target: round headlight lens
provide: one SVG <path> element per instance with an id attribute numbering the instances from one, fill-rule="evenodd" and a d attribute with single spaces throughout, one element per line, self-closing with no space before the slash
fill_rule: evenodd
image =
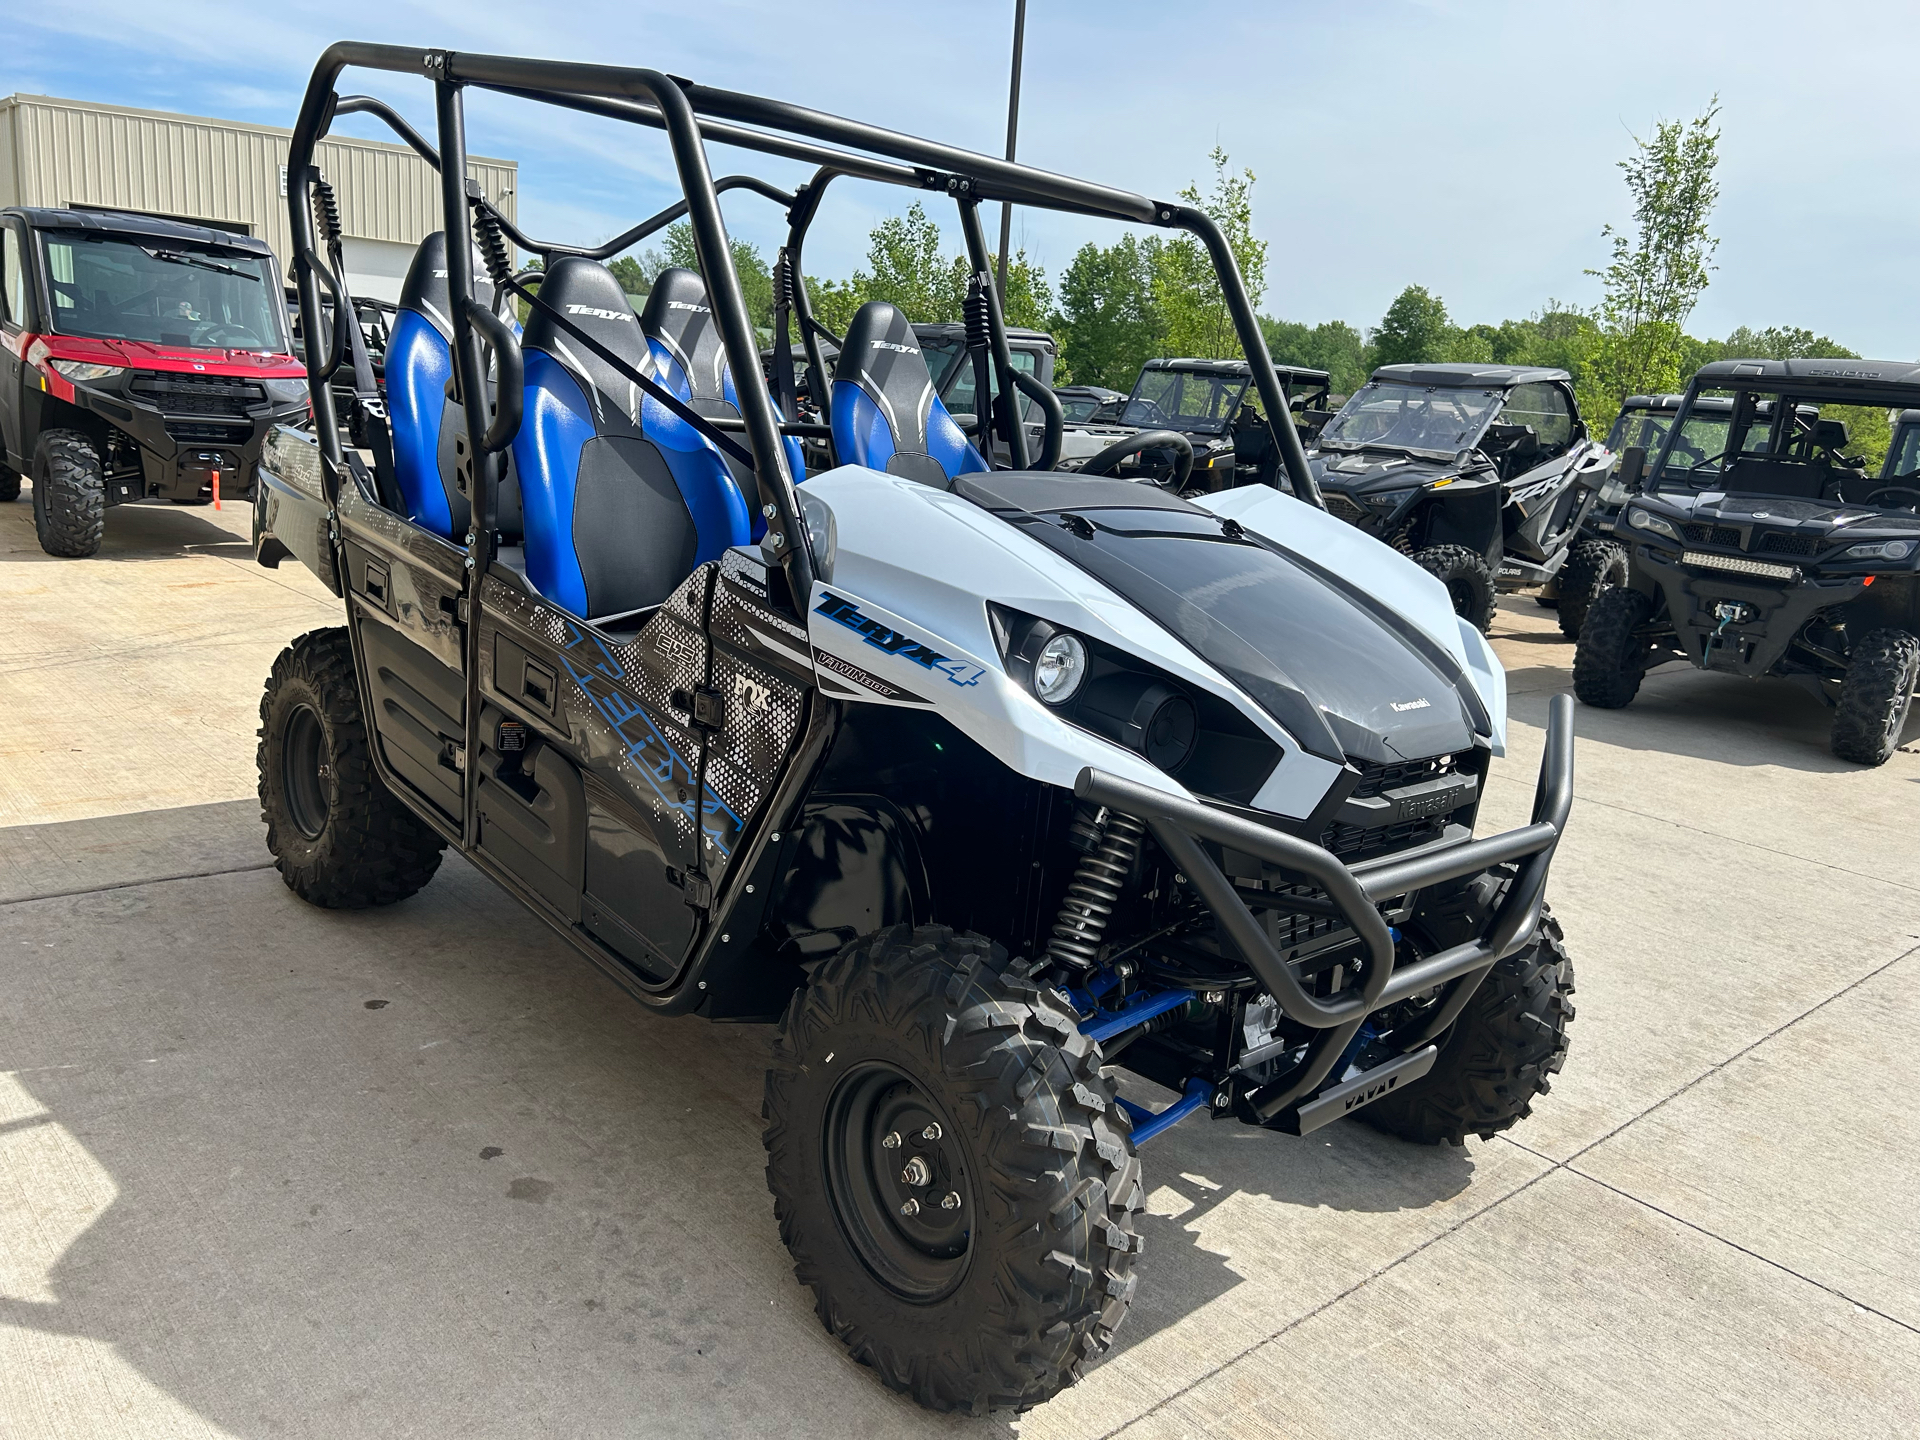
<path id="1" fill-rule="evenodd" d="M 1913 553 L 1917 543 L 1908 539 L 1853 545 L 1844 552 L 1848 558 L 1871 559 L 1903 560 Z"/>
<path id="2" fill-rule="evenodd" d="M 1034 660 L 1033 683 L 1036 695 L 1045 703 L 1058 706 L 1070 700 L 1079 689 L 1087 673 L 1088 663 L 1086 647 L 1078 637 L 1062 631 L 1047 640 Z"/>

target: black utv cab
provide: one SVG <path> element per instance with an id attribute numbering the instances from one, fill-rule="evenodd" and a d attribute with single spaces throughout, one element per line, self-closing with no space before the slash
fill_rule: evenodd
<path id="1" fill-rule="evenodd" d="M 1255 398 L 1248 395 L 1252 371 L 1245 360 L 1173 358 L 1146 361 L 1116 421 L 1132 433 L 1085 460 L 1082 473 L 1143 480 L 1177 491 L 1215 492 L 1248 483 L 1270 483 L 1281 462 Z M 1331 379 L 1327 372 L 1275 364 L 1273 368 L 1287 397 L 1290 416 L 1323 415 Z M 1312 429 L 1298 424 L 1295 429 L 1310 439 Z"/>
<path id="2" fill-rule="evenodd" d="M 1627 399 L 1609 432 L 1606 443 L 1615 460 L 1585 521 L 1588 536 L 1623 541 L 1615 532 L 1625 501 L 1642 487 L 1653 458 L 1660 454 L 1686 396 L 1681 394 L 1636 395 Z M 1733 409 L 1732 402 L 1723 396 L 1698 396 L 1685 427 L 1675 440 L 1675 455 L 1691 464 L 1723 452 Z M 1804 431 L 1819 416 L 1813 406 L 1800 406 L 1798 424 Z M 1765 447 L 1766 429 L 1756 425 L 1747 442 L 1751 450 Z M 1629 476 L 1624 457 L 1630 449 L 1642 452 L 1638 472 Z M 1758 413 L 1762 418 L 1771 416 L 1771 401 L 1761 401 Z"/>
<path id="3" fill-rule="evenodd" d="M 1647 670 L 1672 658 L 1728 674 L 1793 678 L 1836 707 L 1831 748 L 1841 758 L 1870 766 L 1884 763 L 1898 744 L 1920 668 L 1920 442 L 1904 422 L 1877 475 L 1850 448 L 1848 426 L 1828 412 L 1837 405 L 1893 409 L 1920 404 L 1920 367 L 1908 362 L 1802 359 L 1718 361 L 1697 373 L 1638 494 L 1628 501 L 1617 533 L 1631 541 L 1630 582 L 1596 601 L 1580 638 L 1575 667 L 1576 692 L 1588 704 L 1616 709 L 1632 701 Z M 1635 446 L 1622 459 L 1629 474 L 1646 462 Z"/>
<path id="4" fill-rule="evenodd" d="M 1087 424 L 1116 424 L 1128 398 L 1125 393 L 1094 385 L 1066 385 L 1055 388 L 1055 393 L 1061 402 L 1066 423 L 1070 425 Z"/>
<path id="5" fill-rule="evenodd" d="M 1573 639 L 1593 597 L 1624 575 L 1624 561 L 1604 543 L 1576 543 L 1605 471 L 1607 450 L 1590 439 L 1574 398 L 1569 373 L 1557 369 L 1450 363 L 1382 366 L 1321 430 L 1313 467 L 1330 511 L 1409 555 L 1448 585 L 1459 614 L 1484 630 L 1490 626 L 1497 592 L 1542 587 L 1543 601 L 1558 605 L 1563 632 Z"/>

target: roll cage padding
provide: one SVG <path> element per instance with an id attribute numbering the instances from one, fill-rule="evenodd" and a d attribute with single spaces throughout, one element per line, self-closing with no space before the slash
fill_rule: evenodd
<path id="1" fill-rule="evenodd" d="M 521 345 L 525 356 L 525 415 L 512 449 L 523 493 L 527 577 L 539 592 L 568 612 L 588 620 L 629 614 L 657 605 L 700 564 L 751 538 L 747 503 L 716 446 L 586 346 L 576 344 L 545 311 L 550 306 L 626 365 L 651 376 L 654 362 L 647 338 L 614 276 L 597 262 L 568 256 L 547 270 L 540 293 L 544 306 L 531 311 Z"/>
<path id="2" fill-rule="evenodd" d="M 946 488 L 958 475 L 986 471 L 991 467 L 942 405 L 911 323 L 897 307 L 881 300 L 862 305 L 850 324 L 835 366 L 831 419 L 836 450 L 842 463 L 859 465 Z"/>

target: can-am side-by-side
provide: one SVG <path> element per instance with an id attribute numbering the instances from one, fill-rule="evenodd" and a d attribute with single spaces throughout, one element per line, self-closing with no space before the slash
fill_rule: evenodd
<path id="1" fill-rule="evenodd" d="M 1696 374 L 1656 457 L 1648 463 L 1637 446 L 1626 451 L 1624 467 L 1647 475 L 1615 530 L 1632 545 L 1629 583 L 1600 597 L 1589 615 L 1576 652 L 1575 690 L 1587 704 L 1616 709 L 1631 702 L 1650 667 L 1680 658 L 1699 668 L 1752 678 L 1775 676 L 1795 680 L 1834 707 L 1831 747 L 1839 758 L 1870 766 L 1884 763 L 1899 744 L 1920 673 L 1920 447 L 1901 425 L 1877 473 L 1853 453 L 1845 421 L 1822 413 L 1826 406 L 1861 406 L 1898 411 L 1920 405 L 1920 367 L 1910 362 L 1810 360 L 1711 363 Z"/>
<path id="2" fill-rule="evenodd" d="M 0 212 L 6 278 L 0 308 L 0 500 L 17 498 L 22 475 L 31 477 L 37 538 L 49 555 L 84 558 L 98 551 L 111 506 L 155 499 L 191 505 L 250 495 L 262 442 L 273 424 L 304 421 L 308 412 L 306 367 L 293 357 L 275 259 L 262 240 L 157 217 L 77 207 L 65 209 L 15 208 Z"/>
<path id="3" fill-rule="evenodd" d="M 766 1169 L 781 1234 L 827 1328 L 886 1383 L 937 1409 L 1029 1408 L 1055 1394 L 1112 1340 L 1141 1279 L 1142 1145 L 1194 1113 L 1302 1136 L 1347 1115 L 1418 1143 L 1491 1135 L 1523 1118 L 1565 1058 L 1574 975 L 1544 891 L 1572 801 L 1572 699 L 1553 700 L 1529 823 L 1475 839 L 1479 802 L 1507 738 L 1506 678 L 1487 644 L 1421 567 L 1326 513 L 1228 244 L 1200 211 L 658 72 L 373 45 L 335 45 L 317 65 L 290 144 L 291 214 L 316 425 L 275 430 L 262 463 L 254 533 L 262 564 L 298 559 L 342 600 L 342 624 L 301 637 L 276 660 L 262 700 L 258 784 L 272 851 L 288 887 L 315 904 L 350 908 L 401 900 L 427 883 L 451 846 L 641 1002 L 662 1012 L 778 1023 L 764 1090 Z M 1186 232 L 1212 257 L 1278 457 L 1277 481 L 1194 496 L 1060 469 L 1062 408 L 1012 365 L 979 206 L 1000 201 Z M 311 155 L 336 114 L 394 112 L 334 87 L 347 66 L 425 78 L 436 98 L 435 138 L 398 130 L 440 173 L 445 230 L 423 244 L 385 350 L 380 415 L 342 416 L 334 404 L 351 326 L 323 335 L 321 301 L 352 310 L 317 241 Z M 465 182 L 463 98 L 481 89 L 665 132 L 684 200 L 597 248 L 526 237 Z M 964 342 L 983 402 L 962 422 L 943 405 L 909 316 L 873 301 L 834 336 L 810 312 L 800 251 L 822 200 L 843 176 L 951 199 L 972 267 Z M 735 188 L 784 208 L 769 385 L 717 202 Z M 685 214 L 702 266 L 661 275 L 638 316 L 601 260 Z M 794 189 L 708 170 L 709 143 L 816 165 Z M 794 335 L 823 400 L 824 420 L 799 420 Z M 801 484 L 794 440 L 823 446 L 830 465 Z M 511 265 L 509 244 L 540 257 L 538 291 Z M 1021 419 L 1023 394 L 1045 415 L 1037 448 Z M 493 311 L 496 294 L 523 308 L 520 332 Z"/>
<path id="4" fill-rule="evenodd" d="M 1581 528 L 1610 462 L 1607 448 L 1589 438 L 1565 370 L 1448 362 L 1382 366 L 1320 431 L 1312 463 L 1332 512 L 1407 554 L 1446 583 L 1457 612 L 1484 630 L 1490 625 L 1498 592 L 1538 587 L 1558 608 L 1563 631 L 1573 639 L 1593 598 L 1618 578 L 1615 554 L 1605 542 L 1581 541 Z"/>

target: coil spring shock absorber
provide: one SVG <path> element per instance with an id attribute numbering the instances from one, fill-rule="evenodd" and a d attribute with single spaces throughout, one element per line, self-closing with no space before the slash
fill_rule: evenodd
<path id="1" fill-rule="evenodd" d="M 991 349 L 991 340 L 989 306 L 982 275 L 976 274 L 970 277 L 967 292 L 963 302 L 963 316 L 965 327 L 965 342 L 968 350 Z"/>
<path id="2" fill-rule="evenodd" d="M 340 244 L 342 231 L 339 206 L 334 188 L 316 169 L 313 173 L 311 195 L 323 245 L 330 251 Z"/>
<path id="3" fill-rule="evenodd" d="M 1100 945 L 1114 908 L 1139 855 L 1145 827 L 1137 818 L 1104 810 L 1093 818 L 1094 839 L 1071 880 L 1049 937 L 1047 951 L 1049 959 L 1077 970 L 1089 970 L 1098 963 Z M 1075 831 L 1085 833 L 1081 822 L 1076 822 Z"/>
<path id="4" fill-rule="evenodd" d="M 490 210 L 477 206 L 474 210 L 473 226 L 476 242 L 497 295 L 505 292 L 512 275 L 512 268 L 508 248 L 497 218 Z"/>

